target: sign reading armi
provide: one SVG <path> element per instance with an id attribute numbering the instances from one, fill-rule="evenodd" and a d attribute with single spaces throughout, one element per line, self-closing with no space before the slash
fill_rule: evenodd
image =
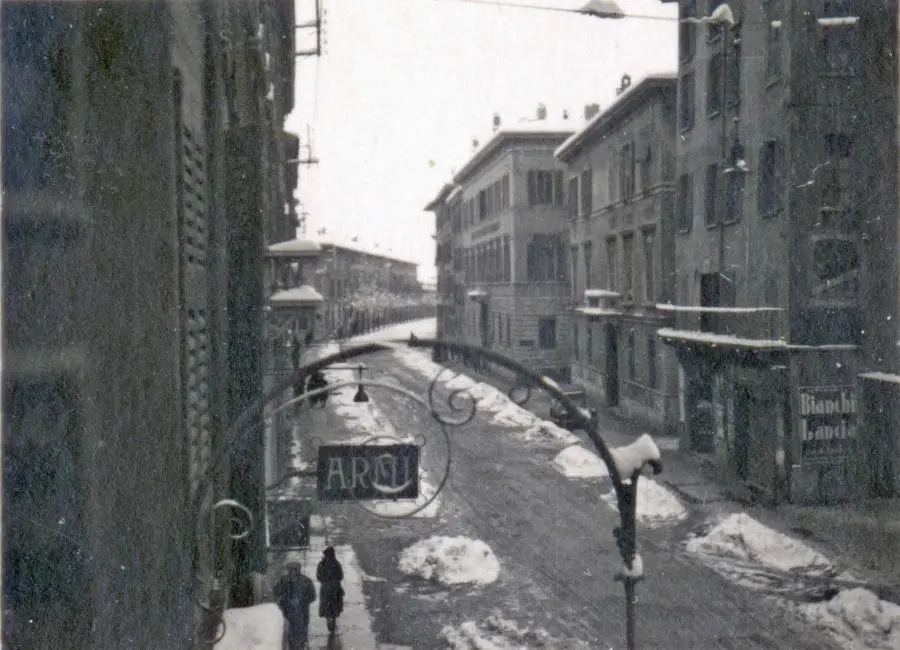
<path id="1" fill-rule="evenodd" d="M 374 500 L 416 499 L 419 495 L 419 448 L 413 444 L 369 445 L 348 444 L 329 444 L 318 447 L 317 480 L 318 499 L 322 502 L 332 502 Z"/>
<path id="2" fill-rule="evenodd" d="M 857 437 L 857 403 L 853 388 L 848 386 L 836 386 L 832 387 L 799 387 L 799 436 L 803 460 L 834 459 L 845 457 L 851 453 Z"/>

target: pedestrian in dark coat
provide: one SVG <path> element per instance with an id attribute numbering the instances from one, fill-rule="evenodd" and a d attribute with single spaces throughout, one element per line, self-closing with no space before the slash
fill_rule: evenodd
<path id="1" fill-rule="evenodd" d="M 302 650 L 307 647 L 308 639 L 308 630 L 310 617 L 309 610 L 310 606 L 316 599 L 315 585 L 311 579 L 302 572 L 302 567 L 295 563 L 289 566 L 286 573 L 278 582 L 273 589 L 276 601 L 288 624 L 288 642 L 287 647 L 291 650 Z"/>
<path id="2" fill-rule="evenodd" d="M 328 382 L 325 377 L 323 372 L 317 371 L 309 380 L 307 386 L 307 390 L 310 391 L 321 389 L 328 386 Z M 325 408 L 328 398 L 328 393 L 321 393 L 311 398 L 313 405 L 318 405 Z"/>
<path id="3" fill-rule="evenodd" d="M 317 568 L 316 577 L 320 584 L 319 616 L 326 619 L 329 632 L 334 633 L 336 626 L 336 619 L 342 614 L 344 591 L 341 584 L 343 577 L 343 572 L 341 563 L 336 558 L 334 547 L 326 547 Z"/>

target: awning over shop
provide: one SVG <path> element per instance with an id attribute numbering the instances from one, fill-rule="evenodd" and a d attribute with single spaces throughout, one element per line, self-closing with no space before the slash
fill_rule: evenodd
<path id="1" fill-rule="evenodd" d="M 323 296 L 311 286 L 307 285 L 302 286 L 277 292 L 270 297 L 269 302 L 273 308 L 283 308 L 314 307 L 323 302 Z"/>
<path id="2" fill-rule="evenodd" d="M 288 241 L 280 242 L 269 246 L 266 251 L 265 256 L 271 259 L 287 259 L 316 258 L 320 256 L 322 251 L 320 244 L 316 241 L 305 239 L 295 239 Z"/>
<path id="3" fill-rule="evenodd" d="M 662 328 L 657 331 L 658 336 L 664 343 L 674 346 L 677 354 L 682 362 L 688 355 L 703 358 L 714 364 L 729 361 L 755 366 L 770 365 L 776 362 L 781 363 L 792 348 L 786 341 L 780 340 L 756 339 L 692 330 Z"/>

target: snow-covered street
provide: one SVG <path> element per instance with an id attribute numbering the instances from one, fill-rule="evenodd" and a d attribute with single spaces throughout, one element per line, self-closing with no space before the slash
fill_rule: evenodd
<path id="1" fill-rule="evenodd" d="M 427 351 L 401 348 L 365 358 L 367 379 L 394 384 L 400 391 L 369 387 L 370 402 L 356 403 L 350 386 L 333 394 L 326 409 L 309 411 L 304 426 L 331 441 L 424 441 L 420 498 L 415 502 L 373 502 L 323 506 L 328 538 L 358 570 L 348 574 L 358 601 L 345 614 L 348 630 L 333 647 L 494 649 L 547 648 L 622 648 L 624 636 L 623 594 L 613 575 L 622 568 L 612 531 L 619 521 L 608 470 L 589 443 L 512 402 L 502 390 L 453 371 L 442 371 L 435 390 L 439 411 L 456 391 L 457 407 L 471 398 L 479 405 L 474 420 L 460 427 L 447 427 L 451 445 L 423 402 L 410 399 L 404 390 L 426 399 L 424 393 L 442 367 L 433 364 Z M 638 586 L 638 647 L 672 650 L 703 648 L 836 648 L 889 650 L 900 647 L 900 607 L 880 600 L 831 560 L 801 542 L 778 533 L 743 512 L 702 517 L 647 470 L 638 483 L 639 546 L 646 580 Z M 651 438 L 630 441 L 605 430 L 619 469 L 629 473 L 640 458 L 660 454 Z M 364 337 L 367 341 L 433 337 L 433 320 L 393 327 Z M 447 486 L 436 495 L 448 453 L 452 456 Z M 247 624 L 235 620 L 235 633 L 251 637 Z M 328 372 L 329 381 L 347 381 L 346 373 Z"/>

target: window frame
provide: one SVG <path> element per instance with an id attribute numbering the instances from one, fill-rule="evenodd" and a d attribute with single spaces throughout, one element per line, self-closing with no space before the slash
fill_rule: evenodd
<path id="1" fill-rule="evenodd" d="M 558 346 L 558 337 L 557 332 L 558 324 L 556 316 L 541 316 L 538 320 L 538 348 L 542 350 L 555 350 Z"/>

